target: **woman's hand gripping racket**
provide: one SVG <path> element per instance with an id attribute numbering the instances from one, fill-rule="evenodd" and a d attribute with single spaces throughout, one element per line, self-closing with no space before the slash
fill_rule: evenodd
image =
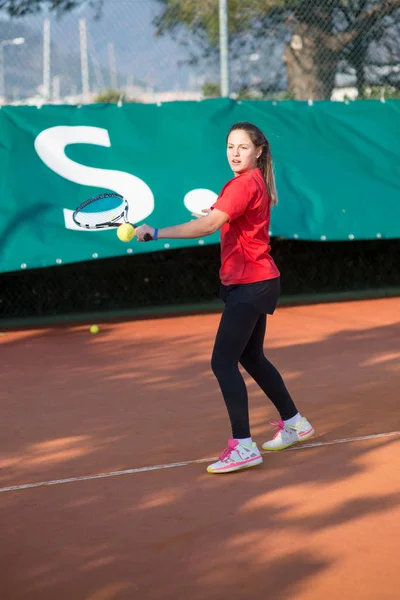
<path id="1" fill-rule="evenodd" d="M 81 228 L 94 230 L 112 228 L 118 228 L 122 225 L 131 225 L 134 229 L 136 226 L 128 222 L 128 202 L 122 195 L 115 193 L 103 193 L 87 200 L 77 207 L 73 213 L 73 221 Z M 147 233 L 144 237 L 144 241 L 152 241 L 153 237 Z"/>

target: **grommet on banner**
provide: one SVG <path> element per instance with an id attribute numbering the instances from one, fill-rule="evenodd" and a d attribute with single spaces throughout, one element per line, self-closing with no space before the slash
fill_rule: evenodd
<path id="1" fill-rule="evenodd" d="M 376 236 L 379 240 L 380 239 L 382 238 L 382 234 L 381 233 L 377 233 Z"/>
<path id="2" fill-rule="evenodd" d="M 325 235 L 322 235 L 320 239 L 322 240 L 320 241 L 326 241 L 326 239 L 327 239 Z"/>
<path id="3" fill-rule="evenodd" d="M 294 239 L 298 239 L 299 235 L 298 237 L 298 234 L 295 234 L 293 235 Z"/>
<path id="4" fill-rule="evenodd" d="M 166 248 L 166 249 L 170 248 L 170 244 L 166 243 L 165 245 L 164 243 L 164 248 Z"/>
<path id="5" fill-rule="evenodd" d="M 62 263 L 62 259 L 61 258 L 57 258 L 56 261 L 57 264 L 61 264 Z"/>
<path id="6" fill-rule="evenodd" d="M 355 237 L 354 234 L 349 234 L 348 238 L 351 240 L 354 240 Z"/>
<path id="7" fill-rule="evenodd" d="M 92 258 L 97 259 L 98 257 L 98 253 L 93 253 L 92 256 Z"/>
<path id="8" fill-rule="evenodd" d="M 313 106 L 313 100 L 311 99 L 308 100 L 308 105 L 311 106 Z"/>
<path id="9" fill-rule="evenodd" d="M 127 251 L 128 254 L 132 254 L 133 251 L 132 248 L 128 248 Z"/>
<path id="10" fill-rule="evenodd" d="M 200 245 L 204 245 L 205 241 L 204 243 L 204 240 L 199 240 L 198 243 Z"/>
<path id="11" fill-rule="evenodd" d="M 23 263 L 21 265 L 21 269 L 26 269 L 27 268 L 27 264 Z"/>

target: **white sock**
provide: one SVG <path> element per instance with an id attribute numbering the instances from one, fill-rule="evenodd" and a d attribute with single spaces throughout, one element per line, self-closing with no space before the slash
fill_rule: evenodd
<path id="1" fill-rule="evenodd" d="M 236 441 L 240 443 L 239 444 L 247 446 L 251 446 L 253 442 L 252 439 L 252 437 L 248 437 L 250 438 L 246 438 L 240 439 L 236 438 Z"/>
<path id="2" fill-rule="evenodd" d="M 283 421 L 285 425 L 293 426 L 297 426 L 301 421 L 302 417 L 300 413 L 297 413 L 295 416 L 287 420 Z"/>

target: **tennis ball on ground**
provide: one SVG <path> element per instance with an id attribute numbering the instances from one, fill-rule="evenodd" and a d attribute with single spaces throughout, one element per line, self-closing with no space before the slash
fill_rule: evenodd
<path id="1" fill-rule="evenodd" d="M 128 242 L 132 240 L 135 234 L 135 230 L 133 226 L 130 224 L 127 223 L 120 225 L 117 230 L 117 235 L 120 240 L 124 242 Z"/>
<path id="2" fill-rule="evenodd" d="M 97 334 L 100 330 L 98 325 L 92 325 L 89 330 L 91 334 Z"/>

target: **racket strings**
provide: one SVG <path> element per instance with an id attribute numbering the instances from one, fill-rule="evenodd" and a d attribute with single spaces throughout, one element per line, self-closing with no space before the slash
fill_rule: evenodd
<path id="1" fill-rule="evenodd" d="M 95 227 L 100 225 L 117 221 L 123 217 L 126 212 L 127 204 L 125 200 L 122 196 L 109 195 L 105 195 L 84 203 L 75 211 L 74 220 L 84 227 Z"/>

